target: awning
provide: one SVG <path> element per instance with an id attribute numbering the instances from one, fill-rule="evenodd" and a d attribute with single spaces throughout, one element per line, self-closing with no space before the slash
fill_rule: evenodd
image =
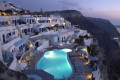
<path id="1" fill-rule="evenodd" d="M 22 40 L 20 40 L 16 42 L 15 41 L 14 46 L 16 46 L 16 47 L 21 45 L 25 42 Z"/>

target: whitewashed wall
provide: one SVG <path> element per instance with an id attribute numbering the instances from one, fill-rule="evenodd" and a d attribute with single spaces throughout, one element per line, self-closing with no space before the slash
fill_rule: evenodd
<path id="1" fill-rule="evenodd" d="M 92 38 L 90 39 L 84 39 L 84 43 L 88 46 L 91 46 L 89 45 L 93 44 L 93 39 Z"/>
<path id="2" fill-rule="evenodd" d="M 42 43 L 42 45 L 37 48 L 37 50 L 41 50 L 49 47 L 49 41 L 45 40 L 43 40 Z"/>

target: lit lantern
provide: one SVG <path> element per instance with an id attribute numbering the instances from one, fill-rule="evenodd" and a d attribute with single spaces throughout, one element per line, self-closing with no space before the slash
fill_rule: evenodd
<path id="1" fill-rule="evenodd" d="M 39 24 L 39 19 L 37 18 L 35 18 L 37 24 L 38 22 Z"/>
<path id="2" fill-rule="evenodd" d="M 32 48 L 33 48 L 33 45 L 32 44 L 28 45 Z"/>
<path id="3" fill-rule="evenodd" d="M 84 62 L 84 65 L 88 65 L 90 62 L 91 61 L 88 61 Z"/>
<path id="4" fill-rule="evenodd" d="M 76 48 L 76 52 L 78 49 L 79 48 Z"/>
<path id="5" fill-rule="evenodd" d="M 26 61 L 30 61 L 30 60 L 27 56 L 25 59 Z"/>
<path id="6" fill-rule="evenodd" d="M 33 57 L 32 53 L 30 53 L 29 56 L 32 57 Z"/>
<path id="7" fill-rule="evenodd" d="M 64 26 L 66 23 L 63 23 Z"/>
<path id="8" fill-rule="evenodd" d="M 2 14 L 5 16 L 7 16 L 7 14 L 5 13 Z"/>
<path id="9" fill-rule="evenodd" d="M 87 52 L 87 48 L 84 48 L 83 51 Z"/>
<path id="10" fill-rule="evenodd" d="M 54 25 L 50 25 L 53 27 L 54 27 Z"/>
<path id="11" fill-rule="evenodd" d="M 60 46 L 63 46 L 62 42 L 61 44 L 60 42 Z"/>
<path id="12" fill-rule="evenodd" d="M 92 74 L 88 74 L 87 77 L 87 79 L 92 79 Z"/>
<path id="13" fill-rule="evenodd" d="M 2 12 L 0 12 L 0 16 L 2 16 Z"/>
<path id="14" fill-rule="evenodd" d="M 51 24 L 52 21 L 52 18 L 49 19 Z"/>

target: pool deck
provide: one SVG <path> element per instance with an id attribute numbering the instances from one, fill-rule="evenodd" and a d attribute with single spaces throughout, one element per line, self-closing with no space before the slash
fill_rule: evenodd
<path id="1" fill-rule="evenodd" d="M 84 59 L 77 55 L 71 56 L 68 54 L 68 57 L 67 55 L 70 64 L 71 64 L 73 71 L 71 75 L 68 79 L 69 80 L 80 80 L 78 79 L 85 80 L 90 80 L 92 79 L 87 79 L 87 75 L 91 74 L 93 70 L 90 66 L 89 64 L 85 64 L 87 65 L 83 64 L 86 62 Z M 28 66 L 27 70 L 36 70 L 36 66 L 38 61 L 39 61 L 46 51 L 50 51 L 54 49 L 60 49 L 69 48 L 70 47 L 73 51 L 74 47 L 75 46 L 77 45 L 72 45 L 70 46 L 68 48 L 68 46 L 60 48 L 54 47 L 50 47 L 48 48 L 44 51 L 40 51 L 33 56 L 35 57 L 31 58 L 31 59 L 28 63 L 27 61 Z M 66 80 L 64 79 L 55 79 L 58 80 Z"/>

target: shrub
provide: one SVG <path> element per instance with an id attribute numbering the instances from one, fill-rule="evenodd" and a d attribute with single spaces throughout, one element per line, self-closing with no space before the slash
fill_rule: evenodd
<path id="1" fill-rule="evenodd" d="M 40 33 L 38 31 L 34 31 L 34 34 L 37 35 Z"/>
<path id="2" fill-rule="evenodd" d="M 5 14 L 6 13 L 9 15 L 13 15 L 13 11 L 9 9 L 5 10 Z"/>
<path id="3" fill-rule="evenodd" d="M 87 46 L 88 51 L 91 56 L 96 56 L 96 52 L 97 46 L 95 45 L 90 45 L 92 46 Z"/>

